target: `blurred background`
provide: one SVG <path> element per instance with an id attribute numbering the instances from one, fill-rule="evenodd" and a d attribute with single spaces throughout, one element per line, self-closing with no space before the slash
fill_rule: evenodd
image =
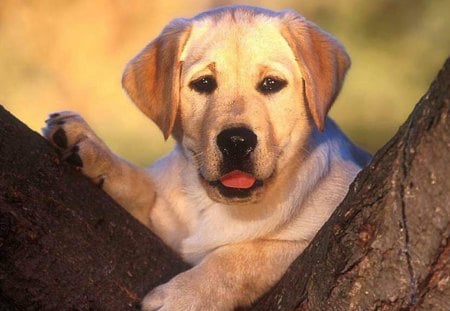
<path id="1" fill-rule="evenodd" d="M 262 6 L 275 10 L 290 8 L 296 10 L 338 38 L 346 47 L 352 59 L 352 66 L 340 95 L 330 113 L 351 137 L 361 145 L 373 152 L 379 148 L 393 135 L 409 114 L 415 104 L 425 92 L 450 52 L 450 0 L 384 0 L 372 1 L 362 0 L 246 1 L 166 0 L 162 1 L 94 0 L 0 0 L 0 103 L 34 130 L 40 131 L 48 113 L 63 110 L 74 110 L 80 112 L 96 131 L 115 152 L 135 163 L 146 165 L 170 150 L 173 145 L 173 141 L 164 142 L 163 137 L 156 127 L 138 111 L 124 93 L 120 85 L 122 71 L 127 61 L 158 34 L 167 22 L 176 17 L 191 17 L 201 11 L 221 5 L 237 3 Z"/>

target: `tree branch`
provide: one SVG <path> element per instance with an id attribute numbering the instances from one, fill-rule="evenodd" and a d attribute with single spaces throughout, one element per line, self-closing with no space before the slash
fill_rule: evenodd
<path id="1" fill-rule="evenodd" d="M 352 185 L 347 196 L 307 249 L 293 264 L 285 276 L 274 289 L 256 304 L 253 310 L 450 310 L 450 267 L 449 263 L 450 207 L 450 112 L 450 59 L 448 59 L 438 76 L 399 131 L 374 157 L 370 165 L 360 173 Z"/>
<path id="2" fill-rule="evenodd" d="M 0 310 L 130 310 L 151 288 L 164 282 L 188 267 L 155 236 L 98 188 L 71 167 L 59 161 L 59 157 L 47 141 L 27 127 L 0 107 Z"/>

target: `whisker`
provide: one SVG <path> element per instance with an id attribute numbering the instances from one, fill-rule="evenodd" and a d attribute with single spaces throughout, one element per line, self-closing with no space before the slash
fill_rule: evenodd
<path id="1" fill-rule="evenodd" d="M 197 169 L 201 169 L 203 167 L 202 162 L 202 157 L 204 153 L 201 151 L 190 150 L 191 152 L 192 157 L 194 161 L 194 163 Z"/>

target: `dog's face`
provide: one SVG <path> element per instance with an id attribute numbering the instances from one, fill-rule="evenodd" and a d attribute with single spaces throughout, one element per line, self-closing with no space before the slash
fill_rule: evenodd
<path id="1" fill-rule="evenodd" d="M 265 22 L 267 18 L 263 17 L 236 23 L 231 20 L 233 16 L 229 15 L 218 21 L 208 19 L 197 24 L 192 30 L 181 57 L 183 64 L 181 75 L 180 108 L 183 136 L 182 143 L 196 162 L 201 180 L 210 197 L 223 202 L 243 202 L 259 200 L 265 192 L 268 185 L 281 168 L 280 158 L 283 153 L 290 150 L 289 145 L 292 135 L 297 136 L 295 140 L 305 140 L 309 131 L 309 124 L 305 106 L 302 101 L 301 73 L 295 59 L 295 55 L 285 39 L 280 34 L 278 25 Z"/>
<path id="2" fill-rule="evenodd" d="M 124 75 L 123 85 L 137 105 L 159 125 L 167 138 L 171 132 L 183 147 L 188 160 L 197 167 L 199 178 L 207 193 L 213 200 L 224 203 L 253 203 L 258 201 L 275 186 L 278 176 L 289 174 L 289 168 L 300 160 L 313 125 L 323 130 L 326 114 L 338 92 L 349 64 L 348 57 L 342 47 L 331 37 L 295 13 L 289 12 L 278 13 L 249 7 L 229 7 L 202 14 L 191 20 L 175 20 L 128 65 Z"/>

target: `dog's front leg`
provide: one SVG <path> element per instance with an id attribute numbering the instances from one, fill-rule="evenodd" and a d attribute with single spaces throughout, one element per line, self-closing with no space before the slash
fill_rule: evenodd
<path id="1" fill-rule="evenodd" d="M 279 280 L 293 260 L 307 247 L 307 242 L 295 242 L 272 240 L 258 240 L 251 242 L 229 245 L 218 248 L 206 256 L 198 265 L 187 271 L 178 275 L 167 283 L 156 288 L 145 297 L 142 303 L 142 310 L 148 311 L 153 310 L 233 310 L 236 306 L 247 305 L 253 302 Z"/>
<path id="2" fill-rule="evenodd" d="M 148 173 L 143 169 L 131 164 L 115 155 L 97 135 L 93 131 L 84 120 L 81 116 L 74 112 L 66 112 L 53 113 L 46 122 L 46 126 L 43 130 L 44 135 L 61 153 L 63 159 L 80 169 L 82 173 L 99 185 L 115 200 L 126 209 L 135 217 L 143 223 L 148 225 L 148 212 L 154 202 L 155 193 L 152 181 Z"/>

